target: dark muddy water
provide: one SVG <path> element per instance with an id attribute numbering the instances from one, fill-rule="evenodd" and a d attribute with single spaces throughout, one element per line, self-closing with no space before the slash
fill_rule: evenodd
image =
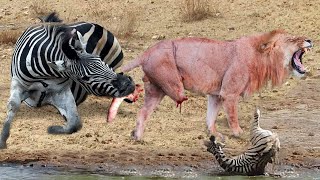
<path id="1" fill-rule="evenodd" d="M 284 168 L 282 172 L 278 174 L 282 177 L 261 176 L 257 177 L 239 176 L 212 175 L 206 174 L 200 174 L 196 172 L 157 172 L 157 175 L 144 176 L 137 173 L 134 175 L 127 175 L 101 174 L 97 174 L 86 172 L 63 171 L 45 167 L 37 168 L 18 165 L 10 165 L 6 164 L 0 166 L 0 180 L 14 180 L 18 179 L 31 180 L 100 180 L 104 179 L 117 180 L 125 180 L 129 179 L 135 180 L 158 179 L 196 179 L 211 180 L 215 179 L 224 180 L 243 180 L 247 179 L 258 180 L 288 179 L 307 179 L 320 180 L 320 170 L 315 169 L 311 170 L 307 169 L 303 170 L 296 170 L 293 168 Z"/>

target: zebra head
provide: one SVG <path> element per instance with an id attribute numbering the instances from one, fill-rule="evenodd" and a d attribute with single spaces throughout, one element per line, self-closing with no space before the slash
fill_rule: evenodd
<path id="1" fill-rule="evenodd" d="M 121 97 L 126 96 L 132 93 L 135 89 L 135 84 L 130 76 L 125 75 L 121 73 L 117 74 L 99 57 L 95 55 L 90 54 L 85 51 L 85 43 L 82 36 L 79 32 L 73 29 L 66 35 L 65 35 L 62 41 L 62 50 L 66 57 L 60 60 L 54 61 L 56 62 L 51 62 L 50 66 L 56 70 L 60 72 L 68 74 L 69 77 L 75 81 L 81 84 L 88 92 L 98 96 L 102 96 Z"/>

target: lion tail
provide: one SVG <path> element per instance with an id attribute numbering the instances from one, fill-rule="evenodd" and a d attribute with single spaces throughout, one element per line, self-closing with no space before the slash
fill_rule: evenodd
<path id="1" fill-rule="evenodd" d="M 130 71 L 135 68 L 141 65 L 143 61 L 143 54 L 142 56 L 138 56 L 138 57 L 132 60 L 128 63 L 122 66 L 121 69 L 122 72 L 126 72 Z"/>

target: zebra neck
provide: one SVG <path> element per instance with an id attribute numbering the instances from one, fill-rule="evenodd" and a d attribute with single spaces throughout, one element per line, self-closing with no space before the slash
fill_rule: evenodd
<path id="1" fill-rule="evenodd" d="M 250 134 L 251 138 L 256 132 L 261 130 L 259 121 L 259 117 L 256 113 L 254 116 L 254 118 L 251 123 Z"/>

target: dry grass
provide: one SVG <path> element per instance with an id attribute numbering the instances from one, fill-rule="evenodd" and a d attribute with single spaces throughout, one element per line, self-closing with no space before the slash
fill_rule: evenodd
<path id="1" fill-rule="evenodd" d="M 211 6 L 211 1 L 209 0 L 183 0 L 180 5 L 181 5 L 180 9 L 182 16 L 182 20 L 186 22 L 189 22 L 201 20 L 207 18 L 212 15 Z"/>
<path id="2" fill-rule="evenodd" d="M 30 5 L 29 10 L 30 8 L 30 15 L 34 17 L 40 17 L 45 16 L 54 11 L 54 10 L 49 7 L 51 7 L 48 3 L 48 1 L 43 0 L 39 0 L 37 1 L 32 1 L 34 2 Z"/>
<path id="3" fill-rule="evenodd" d="M 133 34 L 137 28 L 138 24 L 137 21 L 138 17 L 138 13 L 131 10 L 127 10 L 123 12 L 121 18 L 119 18 L 116 29 L 115 34 L 118 36 L 116 37 L 125 38 L 132 37 L 133 35 Z"/>
<path id="4" fill-rule="evenodd" d="M 87 13 L 90 18 L 96 21 L 103 20 L 108 20 L 112 17 L 111 14 L 113 9 L 111 8 L 113 7 L 108 7 L 106 3 L 104 3 L 104 0 L 92 0 L 87 2 L 88 4 L 88 9 Z"/>
<path id="5" fill-rule="evenodd" d="M 17 40 L 22 33 L 22 30 L 18 29 L 19 30 L 8 30 L 0 31 L 0 44 L 11 44 L 9 45 L 15 44 Z"/>
<path id="6" fill-rule="evenodd" d="M 121 9 L 113 4 L 107 3 L 103 0 L 92 0 L 86 2 L 87 7 L 82 20 L 99 24 L 110 31 L 118 38 L 127 38 L 132 37 L 137 28 L 138 24 L 138 17 L 140 13 L 141 8 L 133 8 L 131 3 L 125 3 Z M 71 17 L 75 15 L 70 15 Z"/>

